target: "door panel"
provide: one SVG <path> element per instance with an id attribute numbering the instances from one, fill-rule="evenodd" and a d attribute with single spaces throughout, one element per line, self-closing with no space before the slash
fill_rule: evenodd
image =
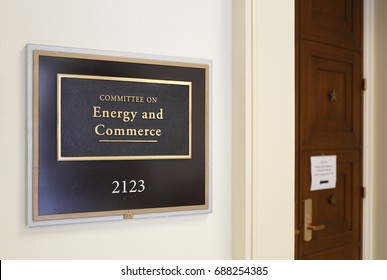
<path id="1" fill-rule="evenodd" d="M 306 256 L 304 259 L 309 260 L 329 260 L 327 259 L 334 260 L 355 260 L 359 258 L 358 248 L 348 245 L 349 246 L 338 247 L 333 249 L 327 250 Z"/>
<path id="2" fill-rule="evenodd" d="M 311 40 L 318 41 L 335 45 L 345 48 L 360 49 L 362 45 L 362 31 L 361 27 L 362 9 L 362 1 L 344 0 L 301 0 L 301 4 L 303 11 L 301 15 L 302 35 Z"/>
<path id="3" fill-rule="evenodd" d="M 350 148 L 359 148 L 362 142 L 361 133 L 361 121 L 362 117 L 361 106 L 361 98 L 362 95 L 360 86 L 361 82 L 361 71 L 360 66 L 361 58 L 359 52 L 345 50 L 312 42 L 305 42 L 303 46 L 303 54 L 301 58 L 302 71 L 301 74 L 302 86 L 300 89 L 301 101 L 300 112 L 300 117 L 303 121 L 303 125 L 301 131 L 304 146 L 310 148 Z"/>
<path id="4" fill-rule="evenodd" d="M 301 169 L 301 201 L 308 199 L 312 199 L 312 219 L 314 225 L 325 225 L 325 229 L 312 232 L 312 241 L 307 242 L 303 242 L 301 254 L 307 258 L 313 254 L 315 258 L 319 256 L 316 252 L 331 250 L 338 247 L 351 251 L 351 255 L 357 252 L 356 258 L 360 258 L 360 254 L 361 250 L 360 245 L 361 230 L 359 217 L 361 213 L 361 207 L 359 198 L 361 188 L 358 176 L 361 172 L 361 151 L 324 151 L 328 154 L 333 152 L 337 157 L 337 177 L 336 188 L 316 191 L 310 191 L 311 179 L 311 171 L 310 158 L 313 156 L 320 156 L 322 153 L 310 152 L 305 152 L 301 161 L 304 165 Z M 302 207 L 302 217 L 305 217 L 305 207 Z M 304 238 L 304 233 L 301 229 L 301 238 Z"/>

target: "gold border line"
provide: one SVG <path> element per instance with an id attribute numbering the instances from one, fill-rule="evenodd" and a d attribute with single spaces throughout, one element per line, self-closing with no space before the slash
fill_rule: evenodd
<path id="1" fill-rule="evenodd" d="M 137 160 L 160 159 L 188 159 L 192 157 L 192 82 L 186 81 L 165 80 L 123 77 L 102 76 L 58 73 L 57 76 L 57 160 L 60 161 L 105 160 Z M 143 155 L 145 156 L 138 155 L 132 156 L 128 155 L 124 156 L 82 156 L 64 157 L 61 153 L 61 136 L 62 138 L 61 129 L 61 84 L 62 78 L 88 79 L 95 80 L 130 82 L 154 84 L 158 84 L 179 85 L 188 86 L 188 127 L 188 154 L 176 155 Z M 136 142 L 139 143 L 152 142 L 156 144 L 157 140 L 124 140 L 126 141 L 112 140 L 110 142 L 132 143 Z M 109 141 L 99 140 L 99 142 L 107 142 Z"/>

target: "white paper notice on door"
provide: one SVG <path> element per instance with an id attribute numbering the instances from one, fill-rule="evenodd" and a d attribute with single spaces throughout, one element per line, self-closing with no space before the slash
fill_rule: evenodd
<path id="1" fill-rule="evenodd" d="M 328 189 L 332 189 L 336 187 L 337 169 L 337 158 L 336 154 L 331 156 L 311 156 L 311 191 L 314 191 Z"/>

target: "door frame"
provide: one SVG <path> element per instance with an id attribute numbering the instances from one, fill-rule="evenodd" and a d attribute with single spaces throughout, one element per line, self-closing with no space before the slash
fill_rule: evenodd
<path id="1" fill-rule="evenodd" d="M 249 0 L 233 0 L 233 153 L 233 178 L 232 191 L 233 199 L 232 222 L 233 235 L 232 244 L 234 259 L 294 259 L 294 245 L 295 217 L 294 213 L 295 185 L 295 87 L 294 26 L 289 25 L 289 20 L 294 22 L 295 1 Z M 363 202 L 363 259 L 372 259 L 373 211 L 372 207 L 373 195 L 372 187 L 373 141 L 373 71 L 374 59 L 372 49 L 374 38 L 373 16 L 374 10 L 374 0 L 364 0 L 364 75 L 367 79 L 367 89 L 364 94 L 364 140 L 363 183 L 366 188 L 366 197 Z M 272 112 L 264 107 L 273 101 L 272 96 L 264 93 L 270 88 L 266 79 L 271 80 L 267 70 L 279 65 L 285 57 L 287 66 L 281 72 L 284 82 L 282 89 L 275 84 L 273 90 L 279 94 L 279 98 L 286 98 L 286 107 L 281 108 L 284 112 L 279 120 L 270 120 Z M 294 124 L 284 129 L 283 134 L 286 142 L 290 141 L 294 145 L 285 145 L 273 154 L 266 152 L 274 149 L 276 142 L 270 142 L 270 128 L 286 118 Z M 270 46 L 282 45 L 284 52 L 273 60 L 268 60 L 266 50 Z M 281 169 L 287 167 L 285 176 L 273 178 L 273 169 L 277 163 Z M 278 191 L 284 192 L 286 199 L 274 204 L 275 195 Z M 278 6 L 281 1 L 281 9 L 289 14 L 272 13 Z M 273 165 L 265 166 L 262 163 L 274 161 Z M 279 188 L 269 188 L 270 184 Z M 281 154 L 284 158 L 285 162 L 281 161 Z M 284 93 L 278 92 L 285 89 Z"/>
<path id="2" fill-rule="evenodd" d="M 364 0 L 364 11 L 363 44 L 364 48 L 363 55 L 363 66 L 364 76 L 367 80 L 367 88 L 364 92 L 363 109 L 363 122 L 364 120 L 363 129 L 364 144 L 363 161 L 363 185 L 366 191 L 366 196 L 363 202 L 363 259 L 369 260 L 373 258 L 373 253 L 372 238 L 374 226 L 373 225 L 373 180 L 372 173 L 374 149 L 373 145 L 374 135 L 374 121 L 373 117 L 374 107 L 374 90 L 374 82 L 373 78 L 374 60 L 373 48 L 374 38 L 374 0 Z"/>

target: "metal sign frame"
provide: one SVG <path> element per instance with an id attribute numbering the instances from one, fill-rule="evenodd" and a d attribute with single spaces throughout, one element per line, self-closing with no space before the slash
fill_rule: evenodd
<path id="1" fill-rule="evenodd" d="M 27 48 L 28 152 L 28 225 L 33 226 L 112 220 L 190 214 L 210 213 L 212 209 L 211 162 L 211 96 L 212 64 L 211 60 L 161 56 L 60 47 L 28 44 Z M 106 131 L 110 138 L 102 140 L 104 123 L 97 128 L 95 121 L 102 116 L 101 101 L 97 99 L 102 93 L 94 89 L 109 90 L 109 98 L 122 101 L 122 91 L 126 90 L 129 96 L 136 96 L 138 103 L 110 102 L 104 121 L 108 124 L 125 126 L 126 131 L 137 134 L 127 134 L 122 138 L 123 127 Z M 62 156 L 62 143 L 68 139 L 70 152 L 77 156 Z M 76 83 L 70 83 L 67 88 L 61 88 L 61 80 L 74 77 Z M 147 97 L 152 104 L 151 96 L 157 105 L 144 103 Z M 180 144 L 183 152 L 175 151 Z M 63 126 L 63 115 L 68 122 Z M 125 113 L 126 123 L 122 122 Z M 92 139 L 99 136 L 98 142 Z M 70 97 L 62 99 L 63 94 Z M 100 81 L 102 86 L 94 84 Z M 127 101 L 134 100 L 127 96 Z"/>

